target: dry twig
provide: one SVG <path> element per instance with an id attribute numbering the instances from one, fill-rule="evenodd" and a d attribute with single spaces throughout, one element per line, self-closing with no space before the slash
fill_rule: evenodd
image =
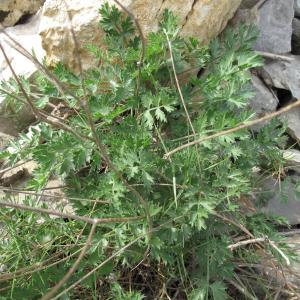
<path id="1" fill-rule="evenodd" d="M 265 121 L 267 121 L 281 115 L 291 110 L 300 106 L 300 100 L 297 100 L 297 101 L 283 108 L 278 111 L 271 113 L 257 119 L 244 123 L 243 123 L 236 127 L 222 131 L 212 135 L 204 137 L 199 139 L 182 145 L 170 151 L 166 154 L 164 156 L 165 159 L 169 158 L 169 157 L 178 152 L 195 145 L 198 145 L 206 141 L 219 137 L 230 134 L 235 132 L 261 123 Z"/>

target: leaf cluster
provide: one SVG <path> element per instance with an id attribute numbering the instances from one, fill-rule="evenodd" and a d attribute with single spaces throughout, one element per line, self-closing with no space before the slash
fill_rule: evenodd
<path id="1" fill-rule="evenodd" d="M 284 142 L 284 126 L 276 120 L 265 126 L 257 133 L 247 128 L 177 153 L 169 159 L 162 158 L 166 152 L 189 141 L 231 128 L 254 117 L 254 113 L 248 107 L 248 101 L 253 95 L 249 83 L 251 69 L 262 64 L 261 58 L 251 50 L 251 46 L 257 34 L 253 27 L 241 27 L 236 30 L 227 30 L 221 40 L 215 40 L 208 46 L 202 45 L 194 38 L 185 39 L 179 35 L 176 17 L 167 10 L 163 15 L 159 31 L 148 35 L 144 61 L 140 62 L 142 43 L 131 20 L 116 8 L 105 5 L 100 9 L 101 19 L 100 24 L 106 35 L 106 48 L 99 48 L 94 45 L 87 46 L 98 62 L 97 66 L 79 75 L 73 73 L 60 64 L 52 71 L 65 90 L 64 94 L 46 77 L 40 72 L 32 82 L 26 82 L 27 90 L 37 108 L 45 111 L 53 105 L 70 113 L 63 121 L 86 139 L 80 139 L 71 133 L 43 122 L 22 133 L 1 155 L 13 164 L 22 159 L 33 159 L 38 165 L 33 178 L 28 184 L 28 188 L 39 191 L 46 187 L 50 178 L 58 177 L 67 184 L 66 196 L 105 200 L 109 205 L 95 205 L 88 201 L 70 200 L 76 214 L 98 218 L 111 217 L 145 216 L 145 211 L 138 198 L 127 186 L 132 186 L 148 204 L 154 230 L 149 238 L 146 233 L 150 228 L 146 218 L 136 222 L 117 224 L 104 224 L 98 227 L 88 254 L 71 280 L 73 282 L 113 253 L 143 233 L 144 238 L 116 258 L 88 280 L 83 282 L 81 288 L 95 299 L 98 292 L 108 299 L 141 299 L 148 294 L 133 284 L 136 292 L 126 291 L 129 286 L 122 281 L 125 270 L 137 266 L 137 270 L 150 272 L 149 265 L 162 275 L 157 283 L 172 295 L 175 285 L 185 299 L 229 299 L 227 284 L 235 275 L 235 260 L 241 257 L 246 261 L 255 256 L 255 248 L 234 255 L 228 248 L 240 230 L 215 215 L 223 214 L 247 227 L 258 236 L 266 233 L 261 224 L 243 216 L 240 203 L 241 199 L 250 197 L 257 181 L 257 174 L 252 169 L 260 168 L 264 177 L 281 171 L 283 162 L 280 148 Z M 3 262 L 12 272 L 24 268 L 64 251 L 63 257 L 81 249 L 76 239 L 83 225 L 77 222 L 65 222 L 47 217 L 40 225 L 40 219 L 32 213 L 1 209 L 1 218 L 8 230 L 10 237 L 6 243 L 1 242 L 0 248 L 5 257 Z M 34 300 L 58 280 L 75 259 L 71 258 L 65 262 L 35 273 L 33 277 L 26 275 L 8 283 L 7 294 L 17 299 L 21 293 L 29 290 Z M 195 133 L 191 131 L 175 82 L 170 52 L 172 52 L 183 96 Z M 16 101 L 11 95 L 22 97 L 15 81 L 1 83 L 8 101 Z M 89 117 L 93 122 L 97 136 L 106 150 L 114 169 L 99 150 L 89 123 Z M 85 227 L 79 238 L 80 246 L 86 241 L 88 231 Z M 81 101 L 87 100 L 91 116 L 82 108 Z M 73 290 L 66 296 L 74 300 L 80 291 Z M 195 70 L 205 70 L 200 77 Z M 146 261 L 144 255 L 149 250 Z"/>

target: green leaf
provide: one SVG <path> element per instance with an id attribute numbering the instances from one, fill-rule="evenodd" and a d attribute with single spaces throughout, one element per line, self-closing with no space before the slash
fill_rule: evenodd
<path id="1" fill-rule="evenodd" d="M 214 300 L 225 300 L 229 298 L 227 293 L 226 292 L 226 287 L 224 283 L 219 281 L 217 281 L 210 285 L 210 287 L 212 294 Z"/>
<path id="2" fill-rule="evenodd" d="M 158 107 L 155 111 L 155 114 L 156 118 L 162 122 L 167 122 L 166 116 L 165 115 L 163 111 L 159 108 Z"/>
<path id="3" fill-rule="evenodd" d="M 204 300 L 206 299 L 207 289 L 205 288 L 200 288 L 193 290 L 193 291 L 188 298 L 188 300 Z"/>
<path id="4" fill-rule="evenodd" d="M 150 110 L 146 110 L 143 115 L 143 117 L 145 121 L 146 125 L 150 130 L 152 129 L 154 124 L 154 120 L 151 114 Z"/>

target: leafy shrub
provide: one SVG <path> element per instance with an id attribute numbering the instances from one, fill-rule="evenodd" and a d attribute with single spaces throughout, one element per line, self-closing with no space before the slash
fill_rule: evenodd
<path id="1" fill-rule="evenodd" d="M 230 251 L 228 247 L 248 226 L 255 237 L 266 236 L 278 241 L 273 224 L 276 220 L 271 220 L 260 214 L 246 215 L 243 209 L 243 199 L 250 199 L 258 177 L 279 174 L 283 160 L 279 148 L 284 142 L 284 128 L 277 121 L 273 121 L 256 134 L 246 129 L 205 141 L 166 157 L 167 152 L 184 144 L 236 126 L 253 118 L 255 114 L 248 109 L 248 101 L 253 95 L 249 88 L 250 70 L 263 64 L 261 58 L 250 49 L 257 35 L 253 27 L 241 27 L 235 30 L 227 30 L 222 39 L 213 41 L 209 46 L 203 46 L 194 38 L 185 39 L 179 36 L 175 18 L 168 10 L 163 15 L 159 32 L 148 35 L 145 51 L 141 57 L 143 46 L 141 37 L 136 35 L 133 22 L 115 8 L 104 5 L 100 11 L 102 16 L 101 25 L 106 34 L 106 48 L 88 45 L 89 49 L 98 60 L 98 66 L 76 75 L 60 64 L 51 73 L 40 71 L 31 82 L 22 79 L 19 84 L 15 79 L 2 84 L 2 91 L 11 103 L 19 99 L 29 105 L 25 92 L 31 100 L 41 123 L 31 127 L 28 134 L 24 133 L 1 154 L 13 164 L 21 160 L 32 159 L 39 164 L 28 186 L 29 190 L 42 191 L 51 177 L 60 177 L 67 185 L 65 191 L 77 215 L 93 218 L 118 218 L 141 217 L 134 221 L 98 224 L 91 246 L 65 288 L 108 259 L 100 268 L 74 288 L 67 292 L 64 299 L 106 299 L 149 299 L 169 297 L 173 299 L 225 299 L 234 292 L 229 283 L 236 281 L 235 261 L 254 262 L 260 261 L 256 246 Z M 1 210 L 1 217 L 8 238 L 0 242 L 2 264 L 12 276 L 1 277 L 4 299 L 37 299 L 57 283 L 72 266 L 89 235 L 89 224 L 70 218 L 53 218 L 25 210 L 6 208 Z M 36 197 L 27 196 L 25 204 L 44 208 L 51 204 L 36 202 Z M 181 86 L 177 86 L 173 70 L 178 74 Z M 59 115 L 49 114 L 54 105 Z M 107 203 L 92 202 L 87 199 L 103 200 Z M 205 70 L 199 77 L 194 71 Z M 254 169 L 260 168 L 263 172 L 255 174 Z M 274 251 L 267 247 L 265 251 Z"/>

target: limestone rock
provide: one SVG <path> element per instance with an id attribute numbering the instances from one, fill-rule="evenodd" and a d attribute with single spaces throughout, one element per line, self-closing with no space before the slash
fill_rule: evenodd
<path id="1" fill-rule="evenodd" d="M 256 50 L 270 52 L 280 54 L 285 53 L 289 53 L 291 50 L 292 22 L 294 15 L 294 11 L 293 6 L 294 0 L 272 0 L 270 1 L 266 1 L 259 10 L 259 16 L 258 27 L 260 31 L 260 34 L 255 47 Z"/>
<path id="2" fill-rule="evenodd" d="M 35 14 L 39 9 L 41 7 L 45 0 L 1 0 L 0 3 L 0 21 L 4 27 L 13 26 L 18 22 L 20 23 L 26 19 L 31 15 Z"/>
<path id="3" fill-rule="evenodd" d="M 99 27 L 99 21 L 100 17 L 98 11 L 102 4 L 107 1 L 101 0 L 89 0 L 83 1 L 77 0 L 67 1 L 68 8 L 66 8 L 61 0 L 46 0 L 43 9 L 43 15 L 40 27 L 40 34 L 42 38 L 42 43 L 47 55 L 47 62 L 51 65 L 62 62 L 71 69 L 76 70 L 77 63 L 74 55 L 75 51 L 74 43 L 69 29 L 70 25 L 68 21 L 67 9 L 72 17 L 72 24 L 78 43 L 83 66 L 86 69 L 94 64 L 94 61 L 84 47 L 88 44 L 93 44 L 101 46 L 104 34 Z M 165 8 L 171 10 L 179 19 L 179 26 L 185 36 L 194 36 L 198 38 L 203 42 L 207 42 L 221 32 L 240 4 L 241 0 L 174 0 L 127 0 L 122 2 L 139 20 L 145 34 L 157 30 L 160 17 Z M 108 0 L 108 4 L 114 4 L 114 0 Z"/>
<path id="4" fill-rule="evenodd" d="M 45 53 L 41 45 L 41 39 L 38 33 L 41 17 L 41 12 L 32 17 L 28 23 L 11 27 L 6 28 L 5 31 L 28 51 L 32 53 L 33 50 L 36 56 L 40 61 L 44 57 Z M 29 77 L 36 69 L 33 63 L 27 59 L 17 51 L 11 46 L 12 42 L 2 32 L 0 35 L 0 41 L 3 46 L 13 68 L 17 74 L 25 77 Z M 0 80 L 8 80 L 12 75 L 7 63 L 3 56 L 2 51 L 0 54 Z"/>
<path id="5" fill-rule="evenodd" d="M 199 0 L 194 2 L 190 12 L 186 17 L 186 21 L 183 26 L 182 31 L 183 36 L 192 36 L 196 37 L 206 44 L 208 42 L 224 29 L 227 23 L 233 16 L 240 4 L 240 0 L 223 1 L 211 0 Z M 177 6 L 177 10 L 173 12 L 180 11 L 180 6 Z"/>

